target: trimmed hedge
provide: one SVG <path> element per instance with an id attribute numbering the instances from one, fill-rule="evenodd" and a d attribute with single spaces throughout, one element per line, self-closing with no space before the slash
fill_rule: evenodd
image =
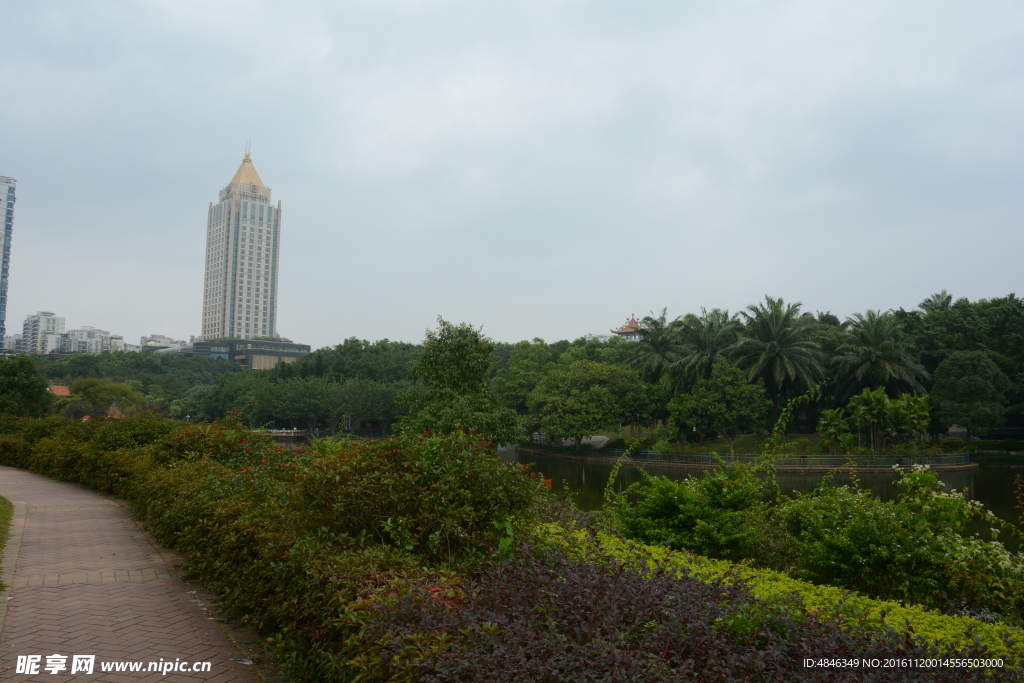
<path id="1" fill-rule="evenodd" d="M 690 570 L 694 575 L 711 581 L 726 578 L 742 580 L 752 595 L 770 602 L 789 600 L 793 596 L 798 596 L 807 610 L 841 614 L 855 623 L 871 627 L 886 624 L 902 630 L 908 623 L 913 632 L 933 643 L 946 642 L 965 646 L 976 637 L 995 652 L 1018 659 L 1024 657 L 1024 630 L 999 623 L 989 623 L 968 617 L 947 615 L 916 605 L 906 605 L 896 602 L 873 599 L 854 592 L 835 587 L 818 585 L 795 579 L 781 572 L 697 556 L 686 552 L 625 541 L 611 534 L 603 533 L 598 536 L 599 544 L 612 554 Z M 1016 644 L 1008 648 L 1006 638 Z"/>

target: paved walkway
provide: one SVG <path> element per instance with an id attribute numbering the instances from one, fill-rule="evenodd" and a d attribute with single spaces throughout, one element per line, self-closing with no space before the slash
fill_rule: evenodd
<path id="1" fill-rule="evenodd" d="M 168 551 L 157 551 L 119 504 L 83 488 L 7 467 L 0 467 L 0 494 L 15 503 L 14 519 L 4 558 L 2 579 L 10 591 L 0 595 L 0 681 L 90 681 L 143 683 L 149 681 L 218 683 L 260 680 L 259 675 L 164 559 Z M 150 662 L 210 662 L 210 671 L 160 673 L 147 670 Z M 93 674 L 71 674 L 74 655 L 95 655 Z M 16 673 L 18 655 L 40 655 L 37 674 Z M 141 671 L 103 672 L 104 662 L 142 662 Z M 52 662 L 67 667 L 55 674 L 46 670 L 49 655 L 66 656 Z"/>

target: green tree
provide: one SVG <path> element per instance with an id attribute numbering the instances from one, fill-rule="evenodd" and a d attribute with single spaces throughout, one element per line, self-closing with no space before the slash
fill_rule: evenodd
<path id="1" fill-rule="evenodd" d="M 529 398 L 531 428 L 538 428 L 550 436 L 571 438 L 578 447 L 582 439 L 601 431 L 617 429 L 624 417 L 624 399 L 629 393 L 638 391 L 642 386 L 635 372 L 622 366 L 586 361 L 578 361 L 567 365 L 557 364 L 548 371 Z"/>
<path id="2" fill-rule="evenodd" d="M 883 387 L 873 389 L 865 388 L 858 394 L 851 398 L 847 407 L 851 416 L 851 421 L 858 427 L 858 448 L 861 444 L 861 430 L 867 428 L 873 453 L 879 455 L 883 453 L 887 441 L 915 438 L 926 431 L 930 420 L 927 399 L 911 394 L 905 394 L 893 400 L 887 396 Z M 823 415 L 827 413 L 834 411 L 823 411 Z"/>
<path id="3" fill-rule="evenodd" d="M 762 383 L 750 384 L 741 370 L 720 365 L 714 365 L 710 379 L 698 379 L 694 386 L 692 394 L 680 394 L 669 403 L 673 423 L 684 430 L 692 426 L 703 427 L 708 431 L 713 430 L 725 438 L 729 446 L 730 453 L 735 454 L 734 440 L 745 431 L 762 427 L 772 404 L 766 397 Z"/>
<path id="4" fill-rule="evenodd" d="M 268 412 L 274 421 L 287 420 L 292 427 L 303 427 L 313 434 L 322 423 L 329 428 L 336 426 L 347 407 L 341 384 L 319 377 L 297 377 L 264 385 L 261 399 L 267 404 Z"/>
<path id="5" fill-rule="evenodd" d="M 824 312 L 818 311 L 816 316 L 814 318 L 819 325 L 833 327 L 840 329 L 845 329 L 845 325 L 840 320 L 837 316 L 829 311 Z"/>
<path id="6" fill-rule="evenodd" d="M 498 370 L 491 382 L 490 389 L 495 398 L 503 405 L 514 410 L 522 416 L 528 412 L 527 401 L 529 395 L 543 377 L 544 371 L 552 362 L 552 355 L 549 347 L 542 339 L 536 338 L 531 341 L 521 341 L 514 345 L 510 355 L 508 367 Z"/>
<path id="7" fill-rule="evenodd" d="M 1011 386 L 1006 376 L 985 352 L 978 351 L 959 351 L 952 354 L 938 366 L 935 372 L 932 393 L 940 422 L 947 427 L 953 423 L 967 428 L 969 442 L 974 434 L 985 435 L 991 428 L 1001 425 L 1005 416 L 1005 393 Z"/>
<path id="8" fill-rule="evenodd" d="M 637 341 L 633 343 L 632 356 L 629 360 L 629 365 L 638 371 L 644 382 L 652 383 L 671 377 L 671 369 L 686 353 L 687 349 L 681 340 L 680 327 L 681 323 L 679 319 L 667 321 L 667 309 L 663 309 L 659 316 L 648 315 L 642 319 Z"/>
<path id="9" fill-rule="evenodd" d="M 893 313 L 868 310 L 865 314 L 857 313 L 848 321 L 848 328 L 832 362 L 832 367 L 841 396 L 848 396 L 863 388 L 885 388 L 891 397 L 909 391 L 926 393 L 921 381 L 930 377 L 913 352 L 912 342 L 905 334 L 903 325 Z"/>
<path id="10" fill-rule="evenodd" d="M 709 313 L 702 307 L 700 316 L 689 314 L 684 317 L 680 324 L 680 338 L 685 349 L 679 359 L 673 366 L 673 375 L 688 388 L 698 379 L 711 379 L 713 367 L 717 365 L 730 366 L 729 352 L 735 344 L 742 328 L 737 315 L 730 315 L 727 310 L 714 309 Z"/>
<path id="11" fill-rule="evenodd" d="M 931 420 L 930 404 L 927 397 L 910 394 L 904 394 L 899 398 L 890 401 L 890 405 L 887 429 L 887 436 L 898 438 L 913 438 L 916 444 L 922 434 L 927 433 Z"/>
<path id="12" fill-rule="evenodd" d="M 354 429 L 361 425 L 365 419 L 377 420 L 383 435 L 387 435 L 398 417 L 404 413 L 401 403 L 401 396 L 410 393 L 411 383 L 406 381 L 392 382 L 376 382 L 366 379 L 351 379 L 340 385 L 342 414 L 336 414 L 334 418 L 344 418 L 347 428 Z M 337 424 L 339 420 L 335 419 L 331 425 L 332 430 Z"/>
<path id="13" fill-rule="evenodd" d="M 131 385 L 121 382 L 116 382 L 106 379 L 81 379 L 72 384 L 70 389 L 74 399 L 86 413 L 104 413 L 112 407 L 116 407 L 124 413 L 146 406 L 145 396 L 133 389 Z"/>
<path id="14" fill-rule="evenodd" d="M 615 335 L 607 340 L 579 338 L 569 344 L 558 356 L 556 362 L 563 364 L 569 364 L 581 360 L 612 364 L 629 365 L 636 348 L 636 343 L 625 340 Z"/>
<path id="15" fill-rule="evenodd" d="M 417 394 L 408 393 L 408 401 L 413 413 L 399 420 L 403 431 L 417 433 L 432 431 L 439 433 L 451 433 L 465 430 L 490 438 L 494 444 L 514 443 L 521 439 L 522 433 L 513 410 L 498 405 L 487 391 L 487 381 L 494 345 L 492 341 L 482 335 L 480 331 L 465 323 L 455 326 L 439 317 L 437 331 L 427 331 L 422 353 L 411 369 L 412 376 L 424 386 L 424 392 Z"/>
<path id="16" fill-rule="evenodd" d="M 636 390 L 631 391 L 624 396 L 621 405 L 623 421 L 630 425 L 630 436 L 637 437 L 641 428 L 651 426 L 659 409 L 660 398 L 657 385 L 643 385 Z"/>
<path id="17" fill-rule="evenodd" d="M 214 388 L 204 394 L 200 399 L 201 410 L 199 414 L 192 413 L 194 418 L 198 417 L 205 420 L 210 420 L 224 417 L 231 411 L 241 411 L 247 424 L 254 426 L 264 425 L 274 420 L 272 398 L 270 391 L 271 380 L 269 371 L 247 371 L 219 377 Z"/>
<path id="18" fill-rule="evenodd" d="M 928 313 L 940 311 L 945 311 L 951 309 L 952 300 L 952 296 L 944 288 L 941 292 L 931 295 L 919 304 L 919 308 Z"/>
<path id="19" fill-rule="evenodd" d="M 42 415 L 50 404 L 52 397 L 48 390 L 48 385 L 30 356 L 15 356 L 13 357 L 0 357 L 0 412 L 30 417 L 37 417 Z"/>
<path id="20" fill-rule="evenodd" d="M 796 395 L 813 387 L 824 374 L 823 357 L 819 344 L 814 338 L 815 320 L 800 316 L 801 303 L 787 304 L 780 298 L 776 299 L 766 296 L 764 303 L 749 306 L 742 314 L 746 322 L 744 332 L 734 348 L 737 366 L 745 370 L 750 381 L 762 379 L 773 405 L 772 422 L 777 419 L 780 402 L 785 398 Z"/>
<path id="21" fill-rule="evenodd" d="M 41 358 L 36 361 L 47 378 L 70 385 L 79 379 L 107 379 L 115 382 L 131 384 L 134 390 L 146 394 L 148 404 L 167 408 L 197 385 L 214 385 L 220 376 L 241 373 L 240 365 L 232 360 L 185 356 L 180 354 L 155 355 L 151 353 L 125 352 L 114 352 L 99 355 L 85 354 L 75 354 L 56 361 Z"/>
<path id="22" fill-rule="evenodd" d="M 848 423 L 842 408 L 822 410 L 817 427 L 817 431 L 821 437 L 821 445 L 828 449 L 830 454 L 837 455 L 839 451 L 851 445 L 851 436 Z"/>
<path id="23" fill-rule="evenodd" d="M 938 299 L 938 304 L 925 300 L 920 306 L 921 310 L 900 310 L 895 312 L 905 327 L 908 335 L 912 337 L 926 371 L 933 374 L 941 362 L 957 351 L 984 351 L 1012 383 L 1006 393 L 1007 419 L 1011 424 L 1024 425 L 1024 301 L 1014 294 L 990 299 L 982 299 L 972 302 L 965 298 L 954 300 L 944 292 L 929 298 Z"/>
<path id="24" fill-rule="evenodd" d="M 169 410 L 170 414 L 175 417 L 181 419 L 189 418 L 202 419 L 203 415 L 203 402 L 208 394 L 215 388 L 215 385 L 205 384 L 199 384 L 194 386 L 179 398 L 171 402 Z"/>
<path id="25" fill-rule="evenodd" d="M 337 345 L 317 350 L 293 363 L 280 365 L 266 372 L 273 378 L 287 379 L 293 377 L 322 377 L 340 382 L 350 379 L 367 379 L 379 382 L 407 381 L 411 379 L 411 366 L 423 351 L 420 345 L 403 342 L 395 342 L 385 339 L 372 342 L 352 337 Z"/>
<path id="26" fill-rule="evenodd" d="M 872 450 L 877 455 L 881 455 L 883 448 L 883 438 L 889 406 L 889 399 L 884 389 L 880 387 L 874 390 L 866 388 L 860 393 L 851 398 L 847 407 L 851 415 L 851 418 L 858 429 L 858 447 L 861 447 L 862 442 L 861 438 L 862 430 L 867 429 Z"/>

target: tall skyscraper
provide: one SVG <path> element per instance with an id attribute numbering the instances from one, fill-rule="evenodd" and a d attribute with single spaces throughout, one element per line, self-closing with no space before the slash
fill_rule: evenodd
<path id="1" fill-rule="evenodd" d="M 279 236 L 281 214 L 281 201 L 275 207 L 271 205 L 271 190 L 264 185 L 247 152 L 240 166 L 228 186 L 221 190 L 218 204 L 209 206 L 203 310 L 201 339 L 277 337 L 276 327 Z"/>
<path id="2" fill-rule="evenodd" d="M 16 179 L 0 175 L 0 201 L 4 206 L 4 224 L 2 261 L 0 261 L 0 348 L 4 348 L 3 342 L 6 332 L 6 320 L 8 293 L 8 286 L 10 259 L 10 253 L 12 240 Z"/>

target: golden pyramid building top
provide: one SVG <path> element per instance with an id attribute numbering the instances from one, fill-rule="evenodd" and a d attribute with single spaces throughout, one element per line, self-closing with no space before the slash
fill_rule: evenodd
<path id="1" fill-rule="evenodd" d="M 260 187 L 265 187 L 252 162 L 249 153 L 246 153 L 240 166 L 234 175 L 229 184 L 241 183 L 250 185 L 254 184 Z"/>

